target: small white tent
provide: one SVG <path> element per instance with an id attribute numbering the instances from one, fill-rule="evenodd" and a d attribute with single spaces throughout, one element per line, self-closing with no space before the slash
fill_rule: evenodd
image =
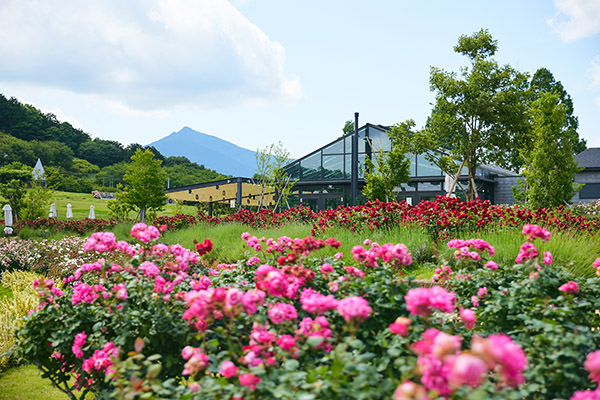
<path id="1" fill-rule="evenodd" d="M 35 180 L 38 180 L 43 178 L 45 172 L 40 159 L 38 158 L 32 173 Z"/>

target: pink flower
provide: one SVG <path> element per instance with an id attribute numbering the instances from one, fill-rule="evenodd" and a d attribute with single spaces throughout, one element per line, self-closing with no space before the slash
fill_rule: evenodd
<path id="1" fill-rule="evenodd" d="M 465 309 L 461 308 L 460 311 L 460 316 L 467 329 L 473 329 L 475 326 L 476 320 L 476 316 L 474 311 L 470 309 Z"/>
<path id="2" fill-rule="evenodd" d="M 126 300 L 128 297 L 127 289 L 125 284 L 123 283 L 119 283 L 121 284 L 117 284 L 113 285 L 112 289 L 115 293 L 115 297 L 120 300 Z"/>
<path id="3" fill-rule="evenodd" d="M 521 347 L 513 342 L 509 336 L 502 334 L 494 334 L 485 339 L 478 336 L 474 335 L 472 339 L 471 348 L 473 354 L 482 358 L 490 369 L 498 367 L 501 376 L 505 384 L 513 387 L 517 387 L 524 381 L 523 372 L 527 366 L 527 358 Z"/>
<path id="4" fill-rule="evenodd" d="M 337 252 L 334 256 L 334 258 L 338 259 L 338 260 L 342 258 L 343 258 L 343 253 L 341 252 Z"/>
<path id="5" fill-rule="evenodd" d="M 94 232 L 90 237 L 83 246 L 83 251 L 90 251 L 94 250 L 97 252 L 109 252 L 113 250 L 115 246 L 116 240 L 114 233 L 110 232 Z"/>
<path id="6" fill-rule="evenodd" d="M 409 318 L 402 317 L 398 317 L 395 321 L 395 322 L 389 325 L 389 328 L 392 333 L 405 337 L 408 335 L 408 331 L 409 327 L 412 322 Z"/>
<path id="7" fill-rule="evenodd" d="M 551 253 L 552 252 L 544 252 L 543 261 L 544 264 L 547 265 L 552 265 L 553 257 Z"/>
<path id="8" fill-rule="evenodd" d="M 357 296 L 351 296 L 343 299 L 339 301 L 337 306 L 337 310 L 347 322 L 354 321 L 361 321 L 369 317 L 372 310 L 368 303 L 368 301 L 361 297 Z"/>
<path id="9" fill-rule="evenodd" d="M 94 371 L 105 371 L 106 374 L 110 373 L 109 369 L 112 365 L 111 357 L 118 357 L 119 353 L 119 348 L 114 347 L 114 342 L 107 342 L 102 350 L 96 350 L 93 356 L 85 360 L 82 365 L 82 369 L 87 373 L 90 374 Z"/>
<path id="10" fill-rule="evenodd" d="M 584 391 L 578 391 L 574 393 L 570 399 L 571 400 L 600 400 L 600 391 L 597 387 L 597 389 L 593 391 L 589 389 L 588 389 Z"/>
<path id="11" fill-rule="evenodd" d="M 160 272 L 160 270 L 157 265 L 149 261 L 145 261 L 141 263 L 141 265 L 137 268 L 142 271 L 143 271 L 144 275 L 150 277 L 157 276 Z"/>
<path id="12" fill-rule="evenodd" d="M 568 294 L 574 293 L 578 293 L 579 292 L 579 288 L 577 283 L 573 281 L 570 281 L 560 286 L 558 290 L 564 292 Z"/>
<path id="13" fill-rule="evenodd" d="M 285 321 L 293 320 L 297 318 L 297 312 L 294 306 L 286 303 L 277 303 L 269 309 L 268 313 L 271 320 L 274 324 L 279 324 Z"/>
<path id="14" fill-rule="evenodd" d="M 76 358 L 83 358 L 83 352 L 81 348 L 85 343 L 87 336 L 83 330 L 82 332 L 76 335 L 75 337 L 73 347 L 72 345 L 72 350 Z"/>
<path id="15" fill-rule="evenodd" d="M 253 266 L 254 265 L 258 265 L 260 263 L 260 259 L 257 257 L 255 256 L 253 256 L 249 258 L 247 262 L 247 265 Z"/>
<path id="16" fill-rule="evenodd" d="M 458 387 L 465 385 L 475 388 L 481 383 L 482 377 L 488 370 L 487 366 L 481 358 L 467 353 L 464 353 L 457 356 L 453 363 L 449 379 L 450 382 L 453 386 Z"/>
<path id="17" fill-rule="evenodd" d="M 185 365 L 182 374 L 185 375 L 195 376 L 198 372 L 203 370 L 207 367 L 209 360 L 208 356 L 202 352 L 200 348 L 191 348 L 188 346 L 182 351 L 182 355 L 187 361 Z"/>
<path id="18" fill-rule="evenodd" d="M 522 234 L 527 236 L 527 241 L 533 241 L 533 239 L 538 238 L 544 241 L 549 241 L 551 236 L 550 232 L 541 227 L 536 225 L 527 224 L 523 226 Z"/>
<path id="19" fill-rule="evenodd" d="M 294 348 L 296 344 L 296 341 L 293 336 L 285 334 L 279 337 L 276 342 L 280 347 L 283 350 L 288 351 Z"/>
<path id="20" fill-rule="evenodd" d="M 321 273 L 325 274 L 328 273 L 333 272 L 333 267 L 331 264 L 327 263 L 326 263 L 322 265 L 320 269 Z"/>
<path id="21" fill-rule="evenodd" d="M 429 398 L 425 389 L 423 386 L 414 383 L 410 381 L 405 381 L 398 386 L 394 392 L 393 400 L 428 400 Z"/>
<path id="22" fill-rule="evenodd" d="M 451 356 L 455 355 L 460 351 L 461 343 L 461 337 L 459 336 L 450 335 L 444 332 L 439 332 L 433 339 L 433 341 L 431 349 L 431 353 L 439 359 L 443 361 L 446 356 Z"/>
<path id="23" fill-rule="evenodd" d="M 595 352 L 588 354 L 584 366 L 589 372 L 589 378 L 596 382 L 600 384 L 600 350 Z"/>
<path id="24" fill-rule="evenodd" d="M 482 287 L 478 289 L 477 295 L 479 298 L 483 298 L 487 296 L 488 294 L 488 292 L 487 287 Z"/>
<path id="25" fill-rule="evenodd" d="M 159 229 L 151 225 L 147 226 L 143 223 L 136 223 L 131 230 L 131 237 L 136 238 L 142 242 L 147 243 L 154 239 L 158 238 L 160 235 Z"/>
<path id="26" fill-rule="evenodd" d="M 302 309 L 309 312 L 314 313 L 323 313 L 338 306 L 338 302 L 333 295 L 325 295 L 308 288 L 304 289 L 300 297 L 300 301 L 302 305 Z"/>
<path id="27" fill-rule="evenodd" d="M 419 288 L 409 290 L 405 298 L 407 310 L 408 309 L 412 315 L 419 315 L 426 316 L 430 314 L 433 308 L 446 312 L 451 312 L 454 310 L 455 296 L 453 292 L 448 292 L 444 289 L 438 286 L 434 286 L 431 288 Z"/>
<path id="28" fill-rule="evenodd" d="M 538 252 L 536 248 L 532 243 L 527 242 L 522 244 L 518 255 L 515 261 L 519 264 L 521 264 L 528 260 L 536 258 L 538 256 Z"/>
<path id="29" fill-rule="evenodd" d="M 493 261 L 489 260 L 484 266 L 492 270 L 497 270 L 498 268 L 498 264 Z"/>
<path id="30" fill-rule="evenodd" d="M 240 303 L 242 300 L 244 293 L 244 292 L 238 289 L 234 288 L 230 288 L 227 292 L 225 300 L 225 303 L 227 307 L 232 307 Z"/>
<path id="31" fill-rule="evenodd" d="M 218 373 L 222 375 L 227 378 L 229 378 L 233 377 L 237 375 L 239 371 L 238 367 L 232 362 L 230 361 L 223 361 L 221 365 L 220 369 Z"/>
<path id="32" fill-rule="evenodd" d="M 247 314 L 253 314 L 257 312 L 257 306 L 262 305 L 264 301 L 266 294 L 261 290 L 255 290 L 251 289 L 245 293 L 242 297 L 241 303 L 244 309 Z"/>
<path id="33" fill-rule="evenodd" d="M 247 373 L 249 374 L 241 374 L 239 377 L 239 381 L 242 386 L 248 386 L 253 392 L 256 388 L 257 384 L 261 382 L 261 378 L 251 373 Z"/>
<path id="34" fill-rule="evenodd" d="M 471 302 L 474 308 L 479 307 L 479 297 L 477 296 L 471 296 Z"/>

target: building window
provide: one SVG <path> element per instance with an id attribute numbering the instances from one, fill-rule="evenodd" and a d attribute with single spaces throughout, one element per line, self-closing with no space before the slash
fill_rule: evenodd
<path id="1" fill-rule="evenodd" d="M 339 155 L 333 155 L 323 156 L 323 179 L 344 179 L 344 154 Z"/>
<path id="2" fill-rule="evenodd" d="M 317 180 L 321 179 L 321 152 L 318 152 L 300 161 L 301 168 L 302 172 L 302 180 Z"/>
<path id="3" fill-rule="evenodd" d="M 323 149 L 323 154 L 340 154 L 344 153 L 344 140 L 342 139 L 331 144 Z"/>
<path id="4" fill-rule="evenodd" d="M 441 170 L 435 165 L 427 160 L 426 159 L 424 154 L 418 154 L 417 157 L 417 176 L 421 177 L 432 176 L 441 176 L 442 174 Z"/>

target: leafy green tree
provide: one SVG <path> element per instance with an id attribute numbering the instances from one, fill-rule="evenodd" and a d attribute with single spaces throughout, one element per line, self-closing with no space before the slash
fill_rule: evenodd
<path id="1" fill-rule="evenodd" d="M 33 166 L 37 160 L 29 142 L 19 139 L 7 134 L 0 133 L 0 164 L 5 165 L 14 162 L 20 162 L 24 164 Z"/>
<path id="2" fill-rule="evenodd" d="M 72 172 L 78 175 L 94 174 L 99 172 L 100 168 L 96 165 L 91 163 L 86 160 L 78 158 L 74 158 L 71 168 Z"/>
<path id="3" fill-rule="evenodd" d="M 143 150 L 139 149 L 135 153 L 131 158 L 132 162 L 127 167 L 127 171 L 124 176 L 125 186 L 121 186 L 122 193 L 120 194 L 122 202 L 133 207 L 139 211 L 140 220 L 144 223 L 147 213 L 159 211 L 164 208 L 167 198 L 164 191 L 166 180 L 166 174 L 161 165 L 161 160 L 154 160 L 154 154 L 148 149 Z"/>
<path id="4" fill-rule="evenodd" d="M 354 122 L 350 120 L 347 120 L 344 125 L 343 129 L 343 135 L 344 135 L 355 132 L 354 131 Z"/>
<path id="5" fill-rule="evenodd" d="M 397 199 L 395 189 L 402 184 L 409 181 L 410 158 L 406 155 L 412 151 L 411 138 L 411 131 L 415 125 L 414 121 L 410 120 L 396 125 L 387 133 L 391 143 L 391 150 L 386 152 L 381 149 L 375 149 L 370 142 L 368 144 L 371 148 L 375 163 L 368 156 L 365 161 L 365 185 L 362 192 L 370 200 L 379 200 L 387 202 Z"/>
<path id="6" fill-rule="evenodd" d="M 126 152 L 121 143 L 116 141 L 99 139 L 97 138 L 92 141 L 85 142 L 80 145 L 77 155 L 93 164 L 97 165 L 101 168 L 110 165 L 127 160 Z"/>
<path id="7" fill-rule="evenodd" d="M 163 166 L 167 173 L 169 179 L 170 187 L 176 187 L 224 179 L 226 179 L 228 176 L 206 168 L 202 165 L 192 162 L 188 158 L 181 156 L 172 156 L 166 158 L 163 163 Z"/>
<path id="8" fill-rule="evenodd" d="M 111 181 L 113 187 L 119 184 L 125 184 L 124 177 L 128 169 L 130 162 L 123 161 L 118 163 L 114 164 L 101 168 L 99 172 L 96 175 L 96 182 L 98 185 L 107 186 L 111 184 Z"/>
<path id="9" fill-rule="evenodd" d="M 25 205 L 25 197 L 27 190 L 27 185 L 32 181 L 32 172 L 33 168 L 18 162 L 13 162 L 13 163 L 0 167 L 0 194 L 13 210 L 15 220 L 21 216 L 21 211 Z"/>
<path id="10" fill-rule="evenodd" d="M 54 187 L 47 184 L 47 178 L 44 173 L 44 176 L 33 180 L 31 189 L 28 190 L 25 196 L 24 202 L 24 206 L 22 210 L 22 219 L 31 220 L 38 218 L 43 218 L 48 216 L 49 206 L 54 193 Z"/>
<path id="11" fill-rule="evenodd" d="M 258 209 L 264 208 L 264 196 L 273 190 L 275 194 L 275 202 L 273 206 L 273 210 L 284 205 L 289 206 L 287 200 L 291 192 L 293 186 L 293 182 L 290 176 L 285 172 L 283 168 L 290 160 L 290 154 L 283 146 L 281 141 L 276 144 L 272 144 L 262 149 L 257 150 L 256 155 L 257 167 L 257 171 L 254 178 L 261 187 L 260 199 Z"/>
<path id="12" fill-rule="evenodd" d="M 460 75 L 432 66 L 430 74 L 430 85 L 436 96 L 434 107 L 427 123 L 427 131 L 434 136 L 434 142 L 449 153 L 452 158 L 463 160 L 468 171 L 468 188 L 467 199 L 474 199 L 477 195 L 475 180 L 475 171 L 480 164 L 488 162 L 511 168 L 507 151 L 510 147 L 514 136 L 527 134 L 528 128 L 526 113 L 527 109 L 528 83 L 527 75 L 519 72 L 508 65 L 502 67 L 491 57 L 496 53 L 497 43 L 487 30 L 481 30 L 470 36 L 461 36 L 453 50 L 468 57 L 471 65 L 461 69 Z"/>
<path id="13" fill-rule="evenodd" d="M 567 112 L 565 106 L 560 103 L 560 96 L 555 93 L 542 92 L 537 100 L 532 103 L 531 113 L 534 138 L 533 147 L 529 149 L 524 149 L 524 158 L 527 164 L 522 173 L 525 179 L 520 182 L 519 188 L 513 190 L 517 200 L 524 201 L 532 208 L 544 208 L 567 204 L 580 188 L 579 184 L 572 183 L 578 168 L 572 149 L 573 144 L 568 125 Z"/>
<path id="14" fill-rule="evenodd" d="M 27 192 L 27 185 L 22 181 L 18 179 L 11 179 L 5 183 L 0 183 L 0 194 L 4 199 L 11 207 L 13 211 L 13 215 L 15 219 L 18 219 L 21 215 L 22 210 L 25 206 L 25 196 Z"/>
<path id="15" fill-rule="evenodd" d="M 578 154 L 586 149 L 586 140 L 580 138 L 577 131 L 578 127 L 578 119 L 574 114 L 574 109 L 573 102 L 571 98 L 560 81 L 556 81 L 552 73 L 547 68 L 540 68 L 534 74 L 531 81 L 531 85 L 534 95 L 534 100 L 540 98 L 541 94 L 545 92 L 554 93 L 558 96 L 558 103 L 562 105 L 565 111 L 566 123 L 564 130 L 564 136 L 570 140 L 572 144 L 574 155 Z"/>
<path id="16" fill-rule="evenodd" d="M 36 159 L 42 160 L 43 164 L 49 166 L 58 166 L 68 170 L 72 166 L 74 155 L 73 151 L 66 144 L 56 141 L 41 141 L 36 140 L 29 142 Z"/>

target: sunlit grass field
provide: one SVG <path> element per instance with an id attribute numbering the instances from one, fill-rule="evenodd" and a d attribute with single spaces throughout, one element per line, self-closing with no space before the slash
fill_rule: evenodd
<path id="1" fill-rule="evenodd" d="M 81 219 L 88 218 L 90 213 L 90 206 L 94 205 L 95 218 L 100 219 L 106 219 L 110 218 L 107 204 L 109 199 L 95 199 L 92 194 L 55 191 L 52 198 L 51 202 L 55 203 L 58 219 L 66 219 L 67 205 L 70 203 L 72 207 L 73 219 Z M 168 215 L 173 215 L 179 212 L 196 215 L 196 208 L 192 206 L 180 205 L 181 206 L 171 205 L 166 205 L 164 209 L 158 213 L 159 216 Z M 0 197 L 2 204 L 6 204 L 6 200 Z M 130 218 L 135 218 L 134 213 L 130 213 Z M 48 205 L 48 214 L 50 211 L 50 205 Z"/>

